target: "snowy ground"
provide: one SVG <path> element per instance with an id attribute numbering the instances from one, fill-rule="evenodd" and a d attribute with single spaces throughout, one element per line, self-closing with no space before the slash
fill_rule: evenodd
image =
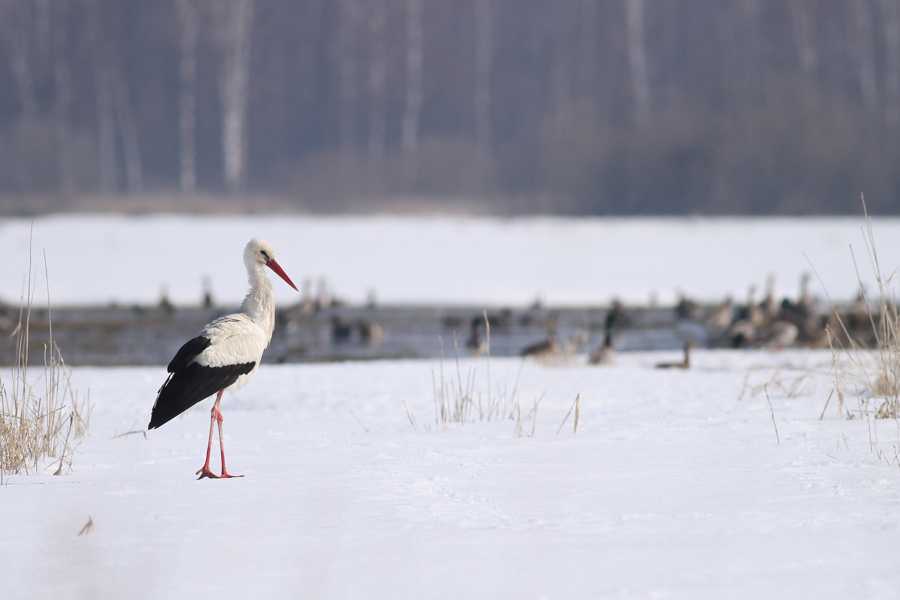
<path id="1" fill-rule="evenodd" d="M 770 383 L 771 410 L 763 393 L 739 399 L 750 366 L 791 366 L 799 371 L 753 371 L 749 384 L 784 380 L 829 363 L 829 353 L 698 351 L 691 372 L 653 370 L 655 361 L 678 358 L 674 353 L 637 353 L 621 356 L 617 367 L 549 366 L 529 361 L 523 365 L 518 387 L 524 408 L 542 395 L 532 438 L 532 420 L 525 422 L 525 437 L 514 437 L 515 421 L 475 422 L 435 430 L 431 373 L 440 367 L 433 360 L 262 367 L 254 383 L 224 401 L 228 466 L 243 479 L 194 481 L 194 473 L 202 463 L 208 428 L 207 403 L 148 435 L 112 436 L 145 425 L 164 368 L 76 369 L 75 386 L 89 389 L 95 406 L 89 438 L 80 446 L 72 474 L 16 476 L 0 492 L 0 553 L 6 598 L 197 598 L 853 598 L 896 598 L 900 593 L 900 468 L 880 465 L 870 443 L 893 459 L 900 444 L 896 423 L 837 419 L 833 403 L 819 421 L 828 391 L 828 376 L 813 377 L 794 399 Z M 515 385 L 519 359 L 494 359 L 490 366 L 494 391 Z M 476 368 L 476 390 L 486 395 L 486 361 L 466 358 L 461 369 Z M 556 434 L 577 393 L 581 395 L 578 431 L 571 420 Z M 90 515 L 94 533 L 77 536 Z M 408 421 L 404 401 L 417 419 L 418 431 Z"/>
<path id="2" fill-rule="evenodd" d="M 0 491 L 0 595 L 4 598 L 808 598 L 900 598 L 900 430 L 895 422 L 839 419 L 833 399 L 827 410 L 829 352 L 699 351 L 691 371 L 656 371 L 655 362 L 680 358 L 679 353 L 622 353 L 615 367 L 589 367 L 581 359 L 558 367 L 497 357 L 490 362 L 491 397 L 516 385 L 525 412 L 542 396 L 535 423 L 530 416 L 518 438 L 514 420 L 477 421 L 436 429 L 432 380 L 439 362 L 419 361 L 263 366 L 251 385 L 223 401 L 229 470 L 245 478 L 219 481 L 193 479 L 204 458 L 209 403 L 151 433 L 114 436 L 145 425 L 165 368 L 77 368 L 72 383 L 95 404 L 90 435 L 76 451 L 73 473 L 11 477 Z M 245 293 L 239 253 L 249 237 L 261 234 L 275 243 L 279 260 L 296 281 L 325 274 L 341 294 L 360 301 L 373 286 L 383 302 L 522 303 L 542 294 L 547 303 L 605 303 L 612 295 L 643 302 L 655 291 L 662 301 L 680 289 L 701 298 L 742 297 L 748 285 L 776 272 L 780 293 L 794 293 L 808 254 L 834 297 L 851 298 L 857 282 L 847 244 L 852 243 L 867 278 L 859 220 L 563 220 L 111 217 L 53 217 L 34 221 L 36 262 L 46 248 L 53 302 L 153 302 L 164 283 L 175 302 L 196 302 L 203 274 L 209 274 L 220 302 L 235 302 Z M 0 221 L 0 298 L 17 299 L 27 259 L 29 221 Z M 900 220 L 880 220 L 874 228 L 884 271 L 900 265 Z M 476 368 L 475 390 L 487 401 L 487 361 L 466 358 L 460 369 Z M 581 398 L 577 434 L 572 418 L 556 433 L 577 394 Z M 809 373 L 793 398 L 778 384 Z M 764 393 L 748 394 L 767 381 L 771 407 Z M 94 532 L 77 535 L 90 516 Z M 418 421 L 414 431 L 403 403 Z M 284 285 L 275 292 L 289 302 Z"/>
<path id="3" fill-rule="evenodd" d="M 209 277 L 216 300 L 228 305 L 241 302 L 247 283 L 241 261 L 243 247 L 251 237 L 261 236 L 273 243 L 280 263 L 296 283 L 325 278 L 338 295 L 351 302 L 362 303 L 372 291 L 382 303 L 529 305 L 538 297 L 547 305 L 599 305 L 617 297 L 629 303 L 646 304 L 653 296 L 661 303 L 674 303 L 680 292 L 704 301 L 720 301 L 728 294 L 743 301 L 749 285 L 756 284 L 760 298 L 768 275 L 776 276 L 776 295 L 796 297 L 800 275 L 814 266 L 833 297 L 852 300 L 858 287 L 849 246 L 853 244 L 864 283 L 875 289 L 861 233 L 863 218 L 765 219 L 660 218 L 620 219 L 413 217 L 212 216 L 57 216 L 34 219 L 32 251 L 37 283 L 36 302 L 45 303 L 43 256 L 46 252 L 52 304 L 156 303 L 164 287 L 174 303 L 198 304 L 204 278 Z M 0 218 L 0 300 L 18 302 L 27 268 L 32 220 Z M 900 218 L 875 219 L 875 234 L 882 267 L 900 265 Z M 279 283 L 275 292 L 281 304 L 294 304 L 298 295 Z M 810 291 L 822 295 L 822 287 L 814 280 Z"/>

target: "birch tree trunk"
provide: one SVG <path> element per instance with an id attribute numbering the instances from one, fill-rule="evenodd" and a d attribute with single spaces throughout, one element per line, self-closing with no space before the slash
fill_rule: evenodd
<path id="1" fill-rule="evenodd" d="M 648 121 L 650 110 L 650 89 L 645 47 L 643 18 L 644 14 L 644 5 L 643 0 L 625 0 L 626 4 L 627 38 L 628 54 L 636 122 L 640 127 Z"/>
<path id="2" fill-rule="evenodd" d="M 577 90 L 580 97 L 585 98 L 595 95 L 596 70 L 597 66 L 598 8 L 597 0 L 581 0 L 580 7 L 580 35 L 577 67 L 578 71 L 578 81 Z"/>
<path id="3" fill-rule="evenodd" d="M 872 16 L 869 5 L 867 0 L 850 0 L 855 30 L 855 51 L 858 64 L 858 73 L 860 89 L 865 109 L 871 113 L 877 112 L 878 107 L 878 92 L 877 87 L 873 38 Z"/>
<path id="4" fill-rule="evenodd" d="M 53 15 L 51 0 L 34 0 L 34 13 L 36 45 L 39 60 L 46 62 L 52 50 L 51 38 L 52 24 L 52 13 Z"/>
<path id="5" fill-rule="evenodd" d="M 97 128 L 98 144 L 98 158 L 100 189 L 104 194 L 112 194 L 116 189 L 117 181 L 116 170 L 115 137 L 116 133 L 111 70 L 108 57 L 99 47 L 95 45 L 94 67 L 96 87 Z"/>
<path id="6" fill-rule="evenodd" d="M 815 72 L 817 65 L 817 54 L 814 41 L 815 37 L 815 3 L 810 3 L 805 0 L 789 0 L 794 42 L 796 47 L 798 61 L 802 73 L 806 76 L 812 76 Z"/>
<path id="7" fill-rule="evenodd" d="M 180 90 L 179 113 L 180 141 L 180 188 L 183 193 L 192 193 L 196 188 L 196 63 L 200 18 L 197 0 L 177 0 L 176 4 L 179 13 L 180 29 Z"/>
<path id="8" fill-rule="evenodd" d="M 741 12 L 740 22 L 742 26 L 742 62 L 745 94 L 751 91 L 755 93 L 759 86 L 760 78 L 760 26 L 761 0 L 742 0 L 740 8 Z"/>
<path id="9" fill-rule="evenodd" d="M 423 89 L 423 0 L 407 0 L 406 45 L 406 93 L 404 114 L 401 135 L 401 147 L 405 154 L 412 154 L 417 150 L 419 133 L 419 123 L 424 94 Z"/>
<path id="10" fill-rule="evenodd" d="M 72 87 L 68 59 L 67 36 L 67 21 L 69 4 L 68 0 L 59 0 L 54 4 L 55 12 L 53 23 L 53 68 L 55 95 L 54 118 L 55 122 L 58 183 L 60 193 L 67 196 L 74 192 L 74 179 L 72 159 L 71 128 L 70 116 L 72 97 Z"/>
<path id="11" fill-rule="evenodd" d="M 116 119 L 113 95 L 113 70 L 112 65 L 114 53 L 108 41 L 103 11 L 99 0 L 90 0 L 85 4 L 88 10 L 86 36 L 92 49 L 92 68 L 94 77 L 97 130 L 97 155 L 100 191 L 104 194 L 113 194 L 117 187 L 116 139 Z"/>
<path id="12" fill-rule="evenodd" d="M 117 146 L 117 133 L 121 142 L 122 156 L 125 169 L 125 185 L 128 193 L 140 193 L 143 189 L 143 170 L 138 131 L 134 115 L 126 73 L 122 63 L 122 50 L 118 43 L 121 24 L 121 15 L 118 5 L 106 5 L 109 11 L 104 14 L 104 5 L 98 0 L 90 0 L 87 4 L 89 27 L 86 34 L 93 48 L 93 64 L 97 117 L 97 130 L 99 181 L 100 190 L 107 195 L 116 192 L 118 185 Z"/>
<path id="13" fill-rule="evenodd" d="M 475 131 L 476 147 L 481 151 L 486 153 L 490 152 L 492 141 L 491 108 L 492 100 L 491 88 L 493 59 L 493 36 L 492 9 L 490 0 L 475 0 L 475 74 L 474 89 Z"/>
<path id="14" fill-rule="evenodd" d="M 386 90 L 386 54 L 385 31 L 386 20 L 384 0 L 369 0 L 369 42 L 370 46 L 369 61 L 369 113 L 369 153 L 379 158 L 383 155 L 385 144 L 386 118 L 385 116 L 386 102 L 385 94 Z"/>
<path id="15" fill-rule="evenodd" d="M 341 147 L 348 150 L 354 146 L 356 137 L 357 83 L 356 36 L 360 9 L 358 0 L 340 0 L 341 19 L 339 36 L 340 70 L 341 82 L 339 135 Z"/>
<path id="16" fill-rule="evenodd" d="M 33 180 L 31 164 L 35 153 L 34 143 L 37 108 L 34 85 L 32 47 L 32 20 L 28 12 L 28 3 L 6 0 L 0 6 L 0 32 L 9 52 L 11 69 L 17 88 L 22 111 L 21 115 L 18 140 L 22 150 L 19 160 L 19 169 L 22 189 L 29 191 L 33 188 Z"/>
<path id="17" fill-rule="evenodd" d="M 139 193 L 143 188 L 141 155 L 138 140 L 138 134 L 131 103 L 130 93 L 125 74 L 117 61 L 117 66 L 112 72 L 112 97 L 115 109 L 116 119 L 121 136 L 126 179 L 126 186 L 129 193 Z"/>
<path id="18" fill-rule="evenodd" d="M 881 0 L 885 45 L 884 84 L 885 120 L 888 126 L 894 128 L 900 125 L 900 0 Z"/>
<path id="19" fill-rule="evenodd" d="M 244 187 L 246 176 L 247 144 L 246 119 L 247 105 L 249 89 L 249 73 L 252 27 L 254 12 L 254 0 L 220 0 L 213 4 L 218 13 L 219 38 L 223 61 L 223 68 L 220 92 L 222 111 L 222 145 L 224 180 L 226 189 L 231 192 L 236 192 Z"/>
<path id="20" fill-rule="evenodd" d="M 572 63 L 568 50 L 567 45 L 571 40 L 570 36 L 556 35 L 554 42 L 549 75 L 550 85 L 550 106 L 557 130 L 561 132 L 566 130 L 573 124 L 572 75 L 570 71 Z"/>

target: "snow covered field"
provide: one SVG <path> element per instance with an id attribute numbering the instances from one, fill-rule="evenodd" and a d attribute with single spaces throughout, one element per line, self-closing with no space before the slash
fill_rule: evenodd
<path id="1" fill-rule="evenodd" d="M 250 386 L 223 400 L 229 470 L 244 479 L 194 481 L 207 443 L 209 401 L 150 434 L 115 435 L 145 426 L 165 368 L 77 368 L 72 381 L 95 405 L 90 435 L 77 450 L 71 474 L 15 476 L 0 491 L 0 597 L 16 598 L 900 598 L 900 430 L 896 422 L 838 419 L 834 399 L 828 407 L 830 352 L 699 351 L 691 371 L 653 369 L 655 362 L 680 358 L 680 352 L 623 353 L 614 367 L 588 367 L 582 355 L 564 366 L 495 358 L 490 361 L 491 395 L 516 387 L 525 413 L 541 398 L 535 421 L 529 416 L 518 438 L 515 420 L 479 421 L 436 428 L 432 376 L 441 377 L 437 360 L 264 366 Z M 243 294 L 240 250 L 251 235 L 265 235 L 277 246 L 279 261 L 296 281 L 322 272 L 349 297 L 375 285 L 382 300 L 425 301 L 444 293 L 461 302 L 505 302 L 544 291 L 547 302 L 582 302 L 595 284 L 614 278 L 620 296 L 670 293 L 677 285 L 698 295 L 743 294 L 747 284 L 775 270 L 785 291 L 792 292 L 806 254 L 840 287 L 832 295 L 851 296 L 856 281 L 845 243 L 862 246 L 857 221 L 727 222 L 721 235 L 712 221 L 595 221 L 434 221 L 431 235 L 413 220 L 385 220 L 384 253 L 369 252 L 348 266 L 320 252 L 329 235 L 308 239 L 318 222 L 325 231 L 338 232 L 338 220 L 299 219 L 307 234 L 293 238 L 286 220 L 221 219 L 189 236 L 201 219 L 173 218 L 69 220 L 59 217 L 35 222 L 35 248 L 47 248 L 54 302 L 154 300 L 163 275 L 175 300 L 194 301 L 210 243 L 215 291 L 221 299 Z M 542 263 L 497 282 L 489 270 L 516 256 L 508 246 L 526 247 L 526 232 L 542 231 L 550 260 L 584 228 L 582 246 L 565 246 L 572 262 L 554 270 Z M 727 253 L 742 272 L 685 266 L 662 285 L 649 276 L 657 259 L 674 269 L 686 262 L 669 249 L 681 246 L 719 266 Z M 27 225 L 5 221 L 0 228 L 6 276 L 27 249 Z M 897 266 L 899 222 L 875 223 L 883 268 Z M 797 239 L 798 264 L 770 249 L 749 253 L 751 242 L 782 227 L 772 241 Z M 486 358 L 461 360 L 462 379 L 474 367 L 476 393 L 488 394 Z M 594 261 L 584 257 L 592 244 L 611 244 L 618 243 L 620 261 L 607 269 L 602 250 Z M 351 220 L 342 255 L 349 264 L 365 228 Z M 578 432 L 571 416 L 557 436 L 557 430 L 580 393 Z M 806 375 L 795 398 L 780 386 Z M 767 381 L 770 400 L 748 392 Z M 416 257 L 397 249 L 407 243 L 424 249 Z M 481 253 L 451 239 L 479 240 Z M 78 283 L 72 268 L 88 274 L 92 284 Z M 3 277 L 3 297 L 19 295 Z M 455 364 L 444 363 L 444 378 L 455 377 Z M 478 233 L 440 238 L 435 231 Z M 78 536 L 90 516 L 94 531 Z M 234 291 L 226 291 L 226 279 L 237 277 Z M 172 271 L 154 271 L 157 258 Z M 473 285 L 459 286 L 459 277 L 472 277 Z M 82 232 L 98 237 L 75 244 Z M 129 291 L 142 277 L 151 283 Z M 596 293 L 603 303 L 611 286 Z M 418 423 L 413 429 L 404 402 Z"/>
<path id="2" fill-rule="evenodd" d="M 735 598 L 896 598 L 900 592 L 900 468 L 880 465 L 870 446 L 870 422 L 836 419 L 833 404 L 819 422 L 828 388 L 826 376 L 791 400 L 773 386 L 771 411 L 763 394 L 738 400 L 746 373 L 752 365 L 792 365 L 802 370 L 829 363 L 828 353 L 699 351 L 692 372 L 653 370 L 654 361 L 677 357 L 672 352 L 623 355 L 616 367 L 523 365 L 518 387 L 525 408 L 543 393 L 533 437 L 514 437 L 515 421 L 475 422 L 435 431 L 431 374 L 440 364 L 421 361 L 263 367 L 253 384 L 223 402 L 229 469 L 244 479 L 195 481 L 193 473 L 202 465 L 208 426 L 207 403 L 149 435 L 112 436 L 145 425 L 164 369 L 76 369 L 76 386 L 90 389 L 95 408 L 89 436 L 78 450 L 73 474 L 14 477 L 0 492 L 0 550 L 5 598 Z M 491 361 L 493 386 L 513 387 L 520 364 L 515 358 Z M 881 421 L 874 444 L 892 459 L 900 442 L 896 423 Z M 556 433 L 577 393 L 582 395 L 577 434 L 571 419 Z M 465 359 L 461 368 L 478 368 L 478 391 L 485 395 L 485 359 Z M 95 526 L 92 534 L 77 536 L 90 515 Z M 402 403 L 408 404 L 420 428 L 414 432 Z M 750 383 L 771 379 L 772 371 L 760 371 Z"/>
<path id="3" fill-rule="evenodd" d="M 539 298 L 547 305 L 606 305 L 613 297 L 645 305 L 653 295 L 662 303 L 675 303 L 679 291 L 702 300 L 719 302 L 728 294 L 742 301 L 750 284 L 757 284 L 760 297 L 768 275 L 775 274 L 777 295 L 797 296 L 799 276 L 813 265 L 834 297 L 851 300 L 858 290 L 849 244 L 854 246 L 864 282 L 874 288 L 861 233 L 863 218 L 767 219 L 618 219 L 415 217 L 216 216 L 77 216 L 44 217 L 34 220 L 33 260 L 38 272 L 36 302 L 45 303 L 43 255 L 46 251 L 53 304 L 157 303 L 164 287 L 174 303 L 198 304 L 204 277 L 209 277 L 216 300 L 224 304 L 238 304 L 247 290 L 240 254 L 249 238 L 260 235 L 273 243 L 280 263 L 299 286 L 306 277 L 316 282 L 323 276 L 340 297 L 359 304 L 373 291 L 382 303 L 526 305 Z M 16 303 L 21 296 L 23 276 L 27 271 L 31 219 L 1 219 L 0 228 L 0 299 Z M 875 233 L 882 265 L 900 265 L 900 218 L 875 219 Z M 286 288 L 275 288 L 281 304 L 293 304 L 298 298 Z M 822 293 L 815 280 L 811 291 Z"/>

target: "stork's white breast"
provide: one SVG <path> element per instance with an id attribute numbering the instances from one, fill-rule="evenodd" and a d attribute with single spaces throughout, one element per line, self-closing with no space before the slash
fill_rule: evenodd
<path id="1" fill-rule="evenodd" d="M 263 353 L 269 342 L 269 337 L 263 329 L 245 314 L 235 313 L 218 318 L 205 327 L 200 335 L 209 338 L 211 342 L 210 346 L 198 355 L 195 361 L 202 366 L 211 367 L 217 367 L 240 364 L 254 363 L 258 366 Z"/>

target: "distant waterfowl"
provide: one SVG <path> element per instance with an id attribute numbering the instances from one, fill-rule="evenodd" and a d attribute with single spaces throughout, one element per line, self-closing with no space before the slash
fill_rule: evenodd
<path id="1" fill-rule="evenodd" d="M 839 328 L 839 322 L 836 314 L 832 314 L 820 316 L 815 328 L 808 331 L 805 336 L 799 335 L 797 345 L 804 347 L 815 349 L 827 347 L 832 343 L 832 337 L 836 331 L 843 330 L 843 327 Z M 877 345 L 877 340 L 856 340 L 863 345 Z"/>
<path id="2" fill-rule="evenodd" d="M 701 310 L 700 305 L 696 302 L 684 296 L 681 296 L 678 303 L 675 308 L 675 314 L 678 319 L 683 319 L 696 320 L 700 318 Z"/>
<path id="3" fill-rule="evenodd" d="M 871 314 L 871 309 L 867 301 L 864 288 L 861 288 L 853 304 L 849 307 L 845 321 L 846 327 L 850 330 L 855 330 L 861 328 L 866 328 L 870 324 Z"/>
<path id="4" fill-rule="evenodd" d="M 764 317 L 772 322 L 777 318 L 779 311 L 779 306 L 774 296 L 774 290 L 775 278 L 774 274 L 770 274 L 767 278 L 766 289 L 766 294 L 759 306 L 760 309 Z"/>
<path id="5" fill-rule="evenodd" d="M 613 346 L 611 330 L 607 328 L 604 334 L 604 339 L 602 344 L 592 352 L 588 359 L 588 363 L 594 365 L 611 365 L 615 363 L 616 357 L 616 352 Z"/>
<path id="6" fill-rule="evenodd" d="M 764 347 L 772 349 L 781 350 L 794 344 L 798 337 L 799 331 L 796 325 L 786 320 L 779 320 L 774 322 L 770 325 L 760 330 L 760 342 Z"/>
<path id="7" fill-rule="evenodd" d="M 589 334 L 585 329 L 579 328 L 573 333 L 573 335 L 566 340 L 561 349 L 561 353 L 568 356 L 571 356 L 579 352 L 581 348 L 586 346 L 589 340 Z"/>
<path id="8" fill-rule="evenodd" d="M 360 341 L 364 344 L 376 344 L 380 342 L 384 335 L 384 331 L 381 326 L 366 319 L 358 319 L 355 324 L 360 336 Z"/>
<path id="9" fill-rule="evenodd" d="M 692 341 L 685 344 L 684 349 L 684 360 L 681 362 L 672 362 L 660 363 L 654 366 L 660 369 L 674 368 L 683 369 L 691 369 L 690 354 L 691 349 L 698 347 L 695 342 Z"/>
<path id="10" fill-rule="evenodd" d="M 794 324 L 798 329 L 798 342 L 802 344 L 807 345 L 822 337 L 821 332 L 823 325 L 817 313 L 814 302 L 808 290 L 808 285 L 810 277 L 809 273 L 805 273 L 801 276 L 800 285 L 800 294 L 798 300 L 794 302 L 787 298 L 782 301 L 781 308 L 781 318 Z"/>
<path id="11" fill-rule="evenodd" d="M 335 315 L 331 319 L 331 339 L 332 343 L 339 344 L 349 342 L 353 331 L 353 326 L 344 322 L 339 316 Z"/>
<path id="12" fill-rule="evenodd" d="M 519 355 L 524 356 L 541 357 L 559 353 L 560 351 L 560 347 L 555 334 L 551 329 L 547 335 L 547 339 L 525 347 Z"/>
<path id="13" fill-rule="evenodd" d="M 742 306 L 738 307 L 737 314 L 738 321 L 746 321 L 752 326 L 757 328 L 764 324 L 765 320 L 765 315 L 761 308 L 755 301 L 756 289 L 756 285 L 750 285 L 748 289 L 748 295 L 746 304 Z"/>
<path id="14" fill-rule="evenodd" d="M 734 316 L 734 310 L 731 297 L 729 297 L 721 304 L 711 309 L 705 319 L 705 324 L 722 331 L 726 330 L 732 323 Z"/>
<path id="15" fill-rule="evenodd" d="M 488 349 L 487 342 L 481 331 L 485 321 L 480 317 L 473 317 L 470 327 L 470 332 L 465 344 L 467 351 L 473 355 L 480 355 L 486 353 Z"/>
<path id="16" fill-rule="evenodd" d="M 755 301 L 756 285 L 749 285 L 746 304 L 739 306 L 734 313 L 736 318 L 727 329 L 725 336 L 729 345 L 734 348 L 743 348 L 757 345 L 760 339 L 760 331 L 766 324 L 768 320 L 761 307 Z"/>
<path id="17" fill-rule="evenodd" d="M 616 326 L 620 327 L 629 326 L 631 319 L 620 300 L 613 300 L 609 311 L 607 315 L 606 326 L 611 327 Z"/>
<path id="18" fill-rule="evenodd" d="M 607 365 L 614 364 L 616 355 L 612 339 L 612 331 L 619 317 L 615 310 L 608 312 L 605 322 L 604 331 L 604 338 L 602 344 L 592 352 L 588 359 L 588 364 L 599 365 Z"/>
<path id="19" fill-rule="evenodd" d="M 203 278 L 203 291 L 202 306 L 205 308 L 212 308 L 214 304 L 211 283 L 209 276 Z"/>
<path id="20" fill-rule="evenodd" d="M 734 323 L 728 328 L 727 335 L 729 345 L 733 348 L 743 348 L 755 345 L 758 340 L 758 327 L 748 319 L 742 319 Z"/>

